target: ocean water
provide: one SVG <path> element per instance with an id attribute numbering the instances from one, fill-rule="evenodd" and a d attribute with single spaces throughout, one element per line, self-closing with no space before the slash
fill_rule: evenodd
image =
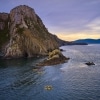
<path id="1" fill-rule="evenodd" d="M 53 66 L 48 66 L 42 67 L 39 69 L 38 70 L 34 69 L 34 68 L 36 64 L 37 63 L 43 59 L 36 58 L 24 59 L 3 60 L 0 60 L 0 100 L 100 100 L 100 45 L 74 45 L 72 46 L 66 46 L 60 47 L 65 50 L 63 53 L 66 57 L 70 57 L 70 60 L 66 63 Z M 84 65 L 86 64 L 84 63 L 88 61 L 92 61 L 96 64 L 92 66 L 90 66 Z M 47 86 L 51 84 L 52 88 L 51 90 L 47 90 L 46 91 L 45 86 Z"/>

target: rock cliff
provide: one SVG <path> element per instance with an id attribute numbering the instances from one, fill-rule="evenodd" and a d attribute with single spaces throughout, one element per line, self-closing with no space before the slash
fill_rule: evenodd
<path id="1" fill-rule="evenodd" d="M 19 57 L 32 57 L 42 55 L 47 55 L 47 54 L 49 50 L 53 50 L 59 47 L 59 40 L 56 36 L 49 33 L 47 29 L 40 18 L 35 12 L 34 9 L 31 8 L 25 5 L 20 5 L 11 10 L 9 14 L 4 13 L 0 13 L 0 49 L 1 47 L 4 54 L 4 57 L 18 58 Z"/>
<path id="2" fill-rule="evenodd" d="M 1 48 L 1 47 L 7 43 L 9 39 L 9 14 L 7 13 L 0 13 L 0 50 Z"/>

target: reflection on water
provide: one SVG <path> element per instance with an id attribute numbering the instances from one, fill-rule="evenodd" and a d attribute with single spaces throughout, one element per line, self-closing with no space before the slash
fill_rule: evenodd
<path id="1" fill-rule="evenodd" d="M 61 64 L 53 66 L 48 66 L 42 67 L 39 69 L 34 69 L 34 68 L 36 64 L 37 63 L 42 60 L 42 58 L 38 59 L 39 58 L 21 59 L 16 59 L 10 60 L 12 59 L 6 60 L 0 60 L 0 100 L 52 100 L 50 99 L 55 100 L 100 100 L 100 53 L 99 48 L 100 50 L 100 45 L 94 45 L 90 46 L 70 46 L 60 47 L 67 51 L 63 52 L 64 55 L 71 58 L 68 62 L 68 63 Z M 93 66 L 88 66 L 84 63 L 88 61 L 93 61 L 97 65 Z M 54 88 L 49 91 L 45 90 L 44 87 L 50 85 Z"/>

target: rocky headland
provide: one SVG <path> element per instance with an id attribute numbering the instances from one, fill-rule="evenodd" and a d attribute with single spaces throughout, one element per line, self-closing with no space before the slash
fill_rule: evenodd
<path id="1" fill-rule="evenodd" d="M 50 33 L 49 33 L 47 29 L 40 18 L 35 12 L 34 9 L 29 7 L 25 5 L 21 5 L 14 8 L 9 12 L 11 13 L 0 13 L 0 54 L 1 52 L 0 57 L 2 54 L 3 58 L 8 59 L 24 57 L 33 57 L 48 56 L 48 59 L 44 60 L 44 61 L 39 63 L 38 66 L 53 65 L 61 63 L 63 63 L 67 60 L 70 59 L 63 56 L 63 55 L 59 49 L 59 46 L 66 44 L 67 42 L 60 39 L 57 36 Z"/>
<path id="2" fill-rule="evenodd" d="M 3 57 L 6 58 L 13 58 L 26 57 L 30 57 L 41 56 L 48 55 L 48 51 L 51 50 L 58 49 L 60 45 L 61 47 L 62 40 L 58 39 L 57 36 L 53 35 L 54 34 L 49 33 L 47 29 L 40 18 L 35 12 L 34 9 L 29 7 L 25 5 L 21 5 L 14 8 L 9 12 L 11 13 L 0 13 L 0 50 L 3 54 Z"/>

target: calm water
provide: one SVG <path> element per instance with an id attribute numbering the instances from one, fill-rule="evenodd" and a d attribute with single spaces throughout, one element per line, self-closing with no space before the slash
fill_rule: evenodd
<path id="1" fill-rule="evenodd" d="M 62 48 L 67 51 L 63 52 L 64 55 L 71 58 L 68 63 L 52 66 L 45 66 L 38 70 L 34 70 L 34 68 L 35 64 L 39 61 L 41 61 L 41 59 L 26 59 L 6 60 L 0 60 L 0 100 L 100 100 L 100 45 L 88 45 L 84 46 L 65 46 L 60 48 Z M 97 65 L 93 66 L 88 66 L 84 64 L 84 63 L 88 61 L 92 61 Z M 52 85 L 53 89 L 51 90 L 46 90 L 43 88 L 47 85 Z"/>

